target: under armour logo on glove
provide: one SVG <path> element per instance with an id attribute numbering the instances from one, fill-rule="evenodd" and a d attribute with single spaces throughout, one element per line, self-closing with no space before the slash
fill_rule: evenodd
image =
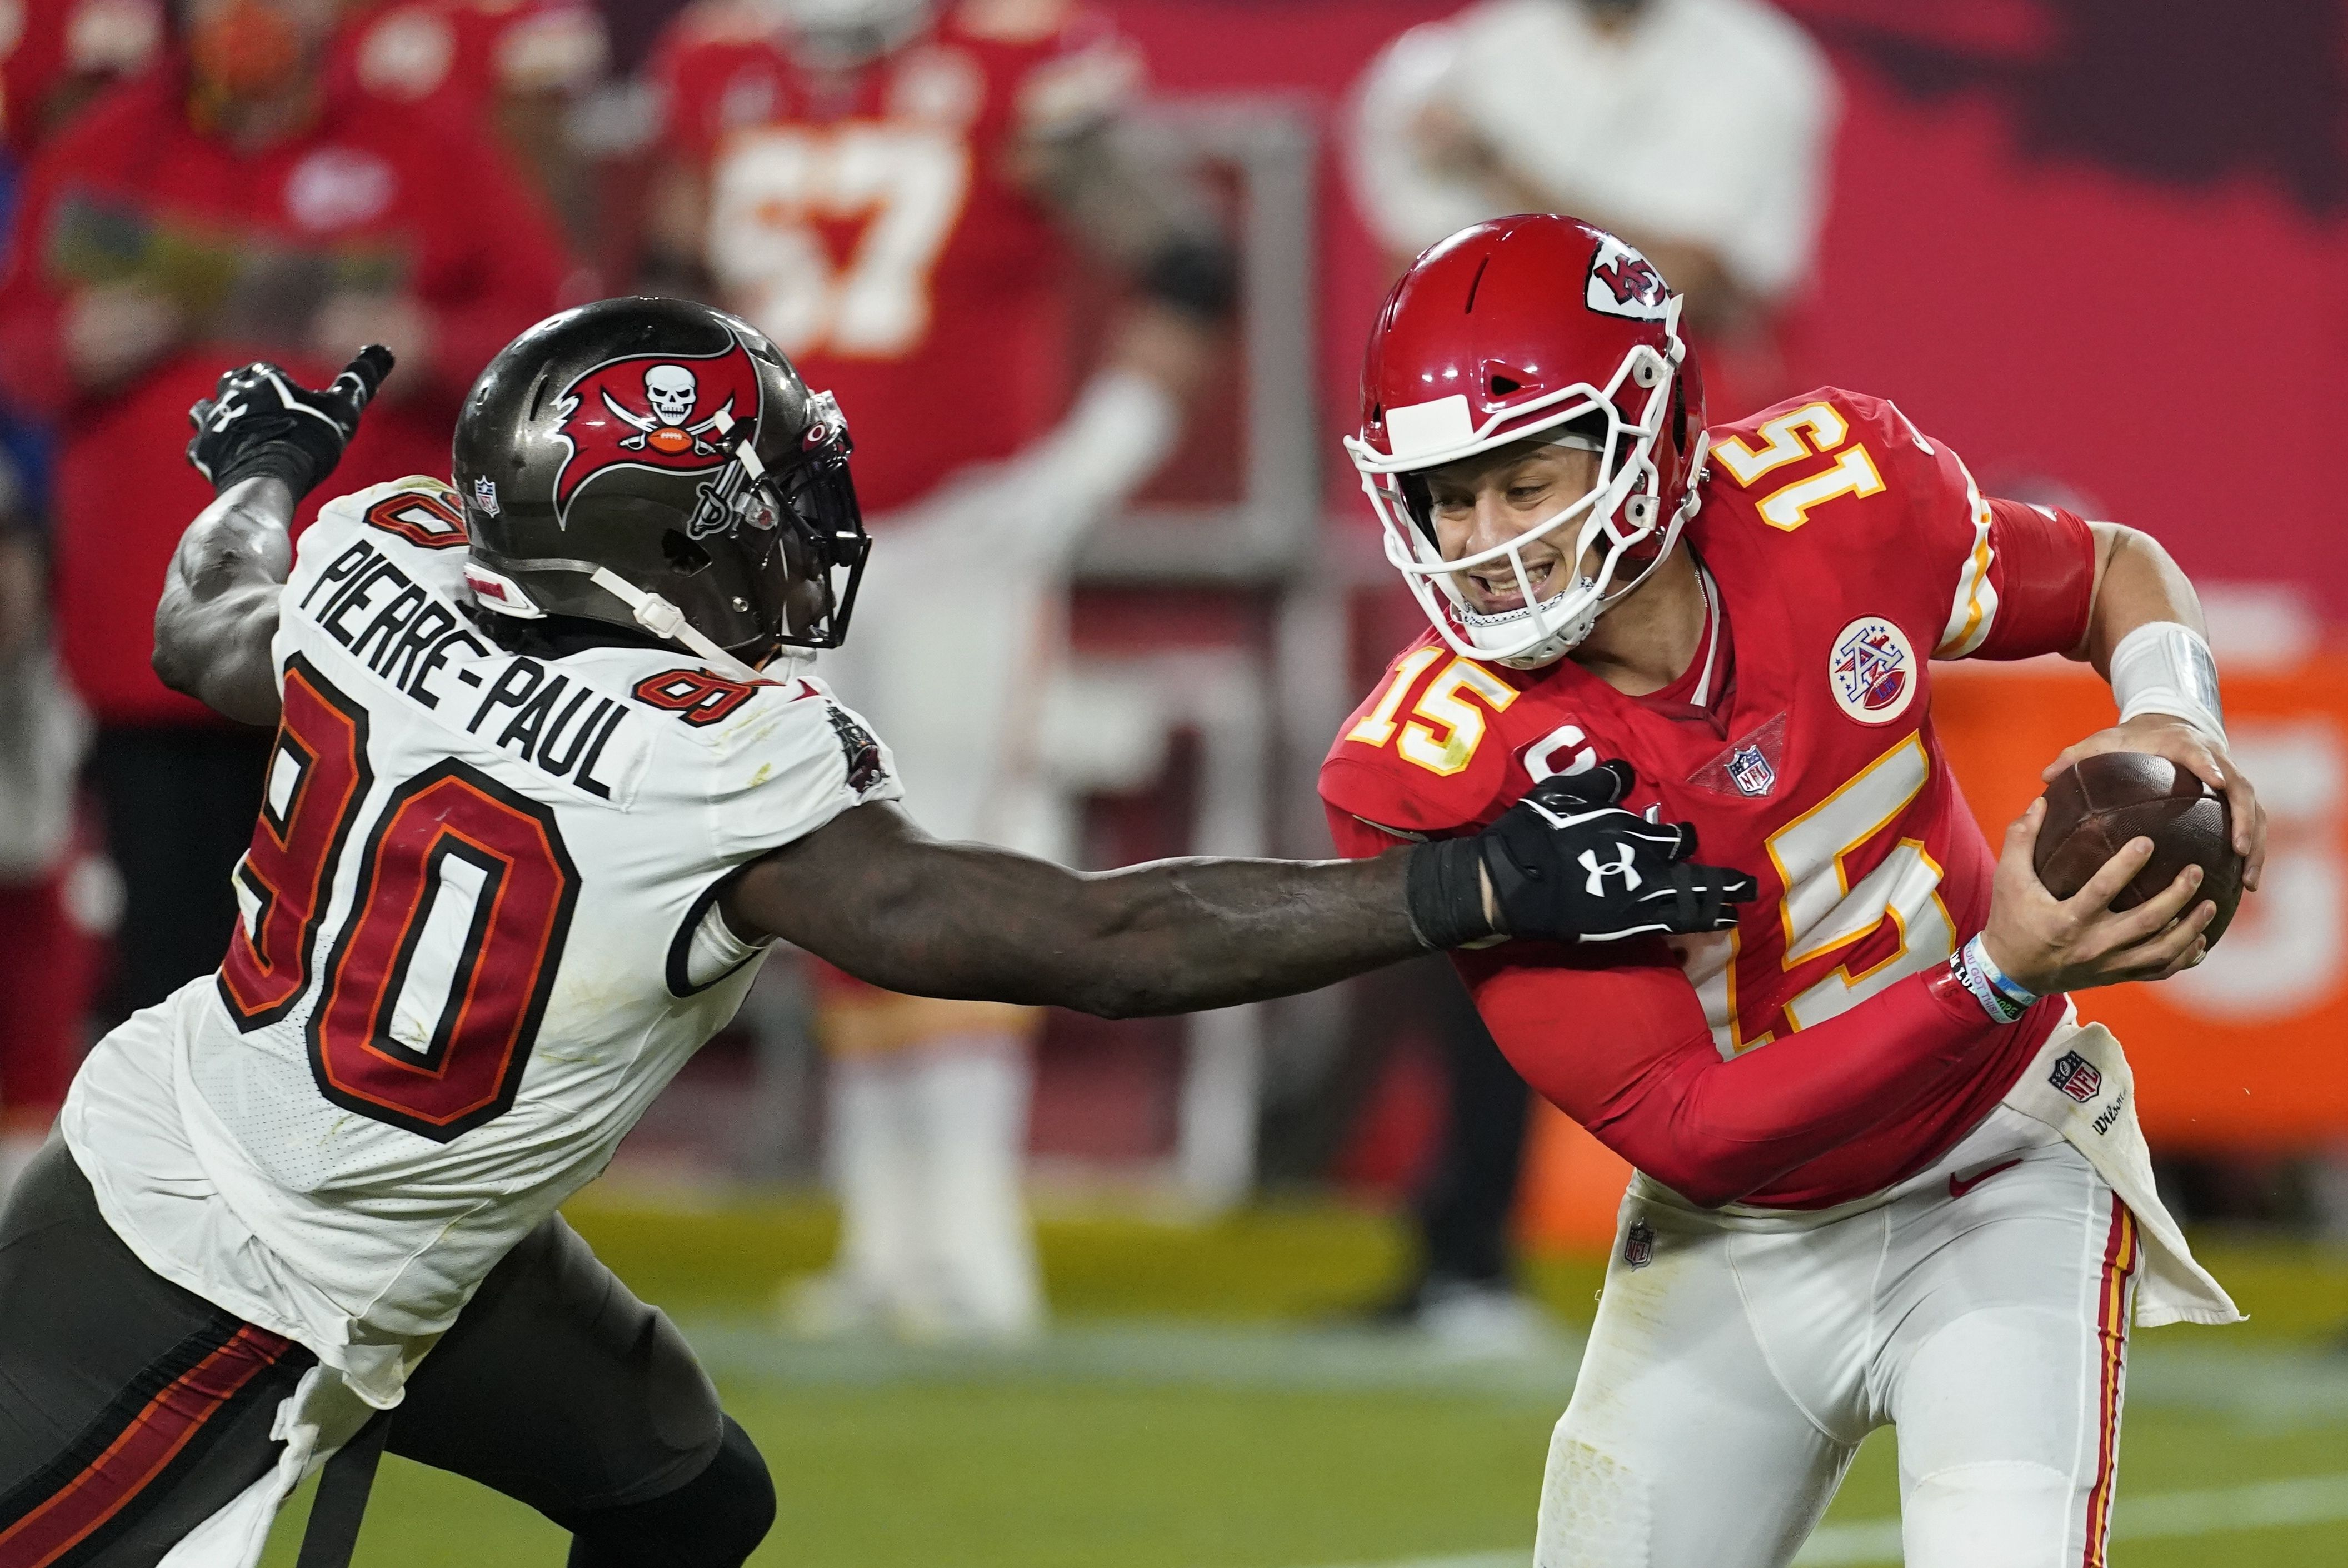
<path id="1" fill-rule="evenodd" d="M 329 387 L 316 391 L 295 385 L 278 366 L 260 361 L 221 375 L 212 397 L 198 401 L 189 412 L 196 432 L 186 448 L 190 463 L 220 490 L 245 478 L 270 476 L 285 480 L 298 500 L 331 473 L 355 431 L 364 410 L 395 364 L 392 354 L 379 345 L 363 348 Z"/>
<path id="2" fill-rule="evenodd" d="M 1735 904 L 1755 899 L 1758 885 L 1750 874 L 1692 862 L 1697 838 L 1693 825 L 1653 822 L 1620 806 L 1635 779 L 1628 764 L 1614 759 L 1578 773 L 1547 779 L 1479 835 L 1425 844 L 1413 853 L 1411 915 L 1422 937 L 1436 947 L 1457 946 L 1495 934 L 1576 942 L 1612 941 L 1646 934 L 1688 934 L 1729 930 L 1735 924 Z M 1501 919 L 1497 934 L 1484 909 L 1483 890 L 1487 879 Z"/>
<path id="3" fill-rule="evenodd" d="M 1637 853 L 1628 843 L 1615 845 L 1620 856 L 1619 861 L 1612 865 L 1601 864 L 1595 850 L 1584 850 L 1580 856 L 1580 862 L 1589 873 L 1586 887 L 1587 892 L 1593 898 L 1604 897 L 1604 877 L 1617 873 L 1625 879 L 1625 892 L 1636 891 L 1642 880 L 1636 867 Z"/>

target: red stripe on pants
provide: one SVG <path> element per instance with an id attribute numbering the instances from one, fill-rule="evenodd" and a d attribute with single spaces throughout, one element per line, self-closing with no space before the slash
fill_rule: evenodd
<path id="1" fill-rule="evenodd" d="M 59 1490 L 0 1533 L 0 1568 L 46 1568 L 106 1523 L 159 1476 L 202 1427 L 259 1376 L 277 1363 L 292 1347 L 291 1341 L 248 1325 L 155 1396 L 127 1424 L 104 1452 Z"/>
<path id="2" fill-rule="evenodd" d="M 2128 1284 L 2142 1255 L 2135 1221 L 2125 1203 L 2116 1194 L 2113 1199 L 2114 1214 L 2100 1280 L 2097 1305 L 2097 1334 L 2100 1354 L 2099 1448 L 2096 1479 L 2089 1493 L 2083 1568 L 2105 1568 L 2109 1517 L 2115 1479 L 2128 1308 Z"/>

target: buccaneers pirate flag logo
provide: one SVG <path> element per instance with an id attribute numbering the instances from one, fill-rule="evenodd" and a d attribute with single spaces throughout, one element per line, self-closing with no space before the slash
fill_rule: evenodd
<path id="1" fill-rule="evenodd" d="M 707 473 L 724 465 L 734 444 L 727 433 L 743 425 L 742 441 L 756 439 L 756 422 L 762 412 L 760 377 L 747 352 L 729 335 L 728 347 L 715 356 L 634 356 L 604 362 L 582 373 L 563 390 L 558 432 L 572 449 L 555 480 L 554 497 L 557 522 L 563 521 L 572 496 L 595 475 L 613 469 L 631 468 L 678 474 Z"/>

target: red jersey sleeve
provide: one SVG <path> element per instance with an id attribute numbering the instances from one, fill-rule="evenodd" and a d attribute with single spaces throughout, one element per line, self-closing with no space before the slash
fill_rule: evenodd
<path id="1" fill-rule="evenodd" d="M 1516 689 L 1485 665 L 1456 656 L 1429 632 L 1393 661 L 1380 684 L 1345 722 L 1321 769 L 1318 786 L 1340 851 L 1350 857 L 1379 853 L 1408 840 L 1445 837 L 1488 823 L 1509 805 L 1507 748 L 1478 744 L 1494 713 L 1516 700 Z"/>
<path id="2" fill-rule="evenodd" d="M 1664 944 L 1655 941 L 1582 949 L 1525 942 L 1453 954 L 1484 1020 L 1506 1056 L 1532 1087 L 1640 1170 L 1702 1207 L 1729 1202 L 1862 1135 L 1935 1092 L 1948 1078 L 1996 1054 L 2005 1026 L 1994 1026 L 1943 969 L 1909 977 L 1834 1017 L 1724 1061 L 1694 990 Z"/>
<path id="3" fill-rule="evenodd" d="M 1970 656 L 1992 659 L 2019 659 L 2068 652 L 2079 645 L 2087 633 L 2096 574 L 2096 546 L 2088 523 L 2069 511 L 1993 498 L 1988 503 L 1991 511 L 1989 586 L 1993 614 Z"/>

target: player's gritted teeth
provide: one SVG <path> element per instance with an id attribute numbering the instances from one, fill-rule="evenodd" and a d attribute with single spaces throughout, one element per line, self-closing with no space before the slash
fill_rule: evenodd
<path id="1" fill-rule="evenodd" d="M 1596 453 L 1554 445 L 1545 434 L 1428 471 L 1426 477 L 1426 516 L 1440 552 L 1448 560 L 1466 560 L 1531 535 L 1591 491 L 1598 474 Z M 1458 573 L 1453 581 L 1476 613 L 1495 615 L 1524 607 L 1529 586 L 1534 599 L 1546 599 L 1567 585 L 1557 567 L 1579 537 L 1579 523 L 1570 520 L 1552 532 L 1527 540 L 1518 555 L 1524 566 L 1521 582 L 1512 560 L 1504 554 Z"/>
<path id="2" fill-rule="evenodd" d="M 1505 560 L 1462 574 L 1468 585 L 1468 594 L 1477 612 L 1483 614 L 1498 614 L 1522 607 L 1526 601 L 1522 585 L 1511 565 Z M 1544 559 L 1526 559 L 1524 578 L 1536 598 L 1547 598 L 1551 592 L 1557 561 L 1553 555 Z"/>

